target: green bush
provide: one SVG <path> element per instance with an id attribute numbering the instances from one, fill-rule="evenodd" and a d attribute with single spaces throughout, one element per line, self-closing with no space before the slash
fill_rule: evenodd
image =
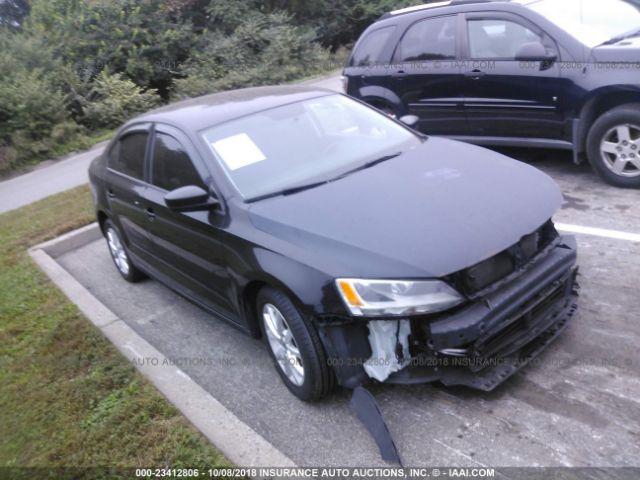
<path id="1" fill-rule="evenodd" d="M 29 137 L 36 139 L 48 135 L 52 126 L 67 119 L 67 99 L 58 81 L 61 64 L 55 57 L 44 39 L 20 35 L 10 30 L 0 29 L 0 140 L 6 141 L 14 132 L 19 130 L 27 132 Z"/>
<path id="2" fill-rule="evenodd" d="M 16 161 L 15 155 L 16 153 L 14 149 L 8 145 L 4 144 L 0 144 L 0 173 L 9 172 L 12 168 Z"/>
<path id="3" fill-rule="evenodd" d="M 0 82 L 0 115 L 4 117 L 0 125 L 0 137 L 5 138 L 17 131 L 27 132 L 30 138 L 37 139 L 48 135 L 54 125 L 67 119 L 65 96 L 62 93 L 53 89 L 48 81 L 43 78 L 43 74 L 38 70 L 31 71 L 17 71 L 12 77 Z"/>
<path id="4" fill-rule="evenodd" d="M 54 141 L 52 134 L 57 125 L 69 121 L 65 95 L 53 87 L 50 81 L 45 78 L 45 73 L 37 69 L 29 71 L 23 70 L 13 71 L 10 76 L 5 76 L 0 83 L 0 143 L 4 145 L 0 161 L 2 169 L 15 168 L 33 159 L 40 159 L 47 155 Z"/>
<path id="5" fill-rule="evenodd" d="M 143 90 L 130 80 L 125 78 L 120 74 L 110 75 L 104 70 L 93 83 L 93 87 L 85 101 L 83 122 L 89 127 L 93 129 L 117 127 L 136 114 L 151 109 L 159 104 L 160 99 L 155 90 Z"/>
<path id="6" fill-rule="evenodd" d="M 0 147 L 0 171 L 4 171 L 17 168 L 33 162 L 35 160 L 40 160 L 49 157 L 52 153 L 57 152 L 60 154 L 65 153 L 63 146 L 77 141 L 86 135 L 86 129 L 72 121 L 67 120 L 52 126 L 48 135 L 42 136 L 35 138 L 29 135 L 28 130 L 19 130 L 13 133 L 10 138 L 10 146 Z"/>
<path id="7" fill-rule="evenodd" d="M 218 91 L 248 86 L 281 83 L 326 70 L 331 58 L 330 53 L 314 41 L 316 36 L 314 31 L 307 27 L 293 25 L 290 15 L 281 12 L 265 14 L 255 12 L 246 15 L 243 21 L 236 26 L 231 33 L 226 34 L 221 30 L 208 31 L 202 35 L 198 47 L 183 68 L 182 73 L 186 78 L 175 80 L 177 96 L 193 96 Z"/>

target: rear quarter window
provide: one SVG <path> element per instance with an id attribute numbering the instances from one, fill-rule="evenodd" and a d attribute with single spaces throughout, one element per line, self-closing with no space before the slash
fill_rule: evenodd
<path id="1" fill-rule="evenodd" d="M 381 55 L 395 29 L 395 26 L 388 26 L 372 31 L 366 35 L 358 45 L 351 58 L 349 66 L 369 66 L 377 63 L 381 61 Z"/>

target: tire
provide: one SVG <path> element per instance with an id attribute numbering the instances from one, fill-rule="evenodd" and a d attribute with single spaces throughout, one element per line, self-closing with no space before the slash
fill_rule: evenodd
<path id="1" fill-rule="evenodd" d="M 628 104 L 616 108 L 602 115 L 595 121 L 590 130 L 587 139 L 587 150 L 590 163 L 598 175 L 609 184 L 620 187 L 629 188 L 640 188 L 640 104 Z"/>
<path id="2" fill-rule="evenodd" d="M 111 257 L 117 270 L 124 279 L 130 282 L 134 283 L 146 278 L 146 275 L 135 266 L 131 260 L 126 248 L 119 230 L 110 220 L 106 220 L 103 226 L 103 231 Z"/>
<path id="3" fill-rule="evenodd" d="M 257 299 L 257 312 L 264 340 L 268 350 L 274 362 L 275 367 L 286 386 L 295 396 L 304 401 L 311 401 L 318 400 L 328 395 L 335 387 L 335 376 L 333 370 L 328 366 L 325 353 L 315 327 L 303 317 L 287 295 L 270 287 L 264 287 L 259 293 Z M 284 322 L 277 325 L 269 320 L 274 318 L 274 314 L 280 314 Z M 298 355 L 294 355 L 297 348 Z M 280 361 L 277 356 L 279 352 Z"/>

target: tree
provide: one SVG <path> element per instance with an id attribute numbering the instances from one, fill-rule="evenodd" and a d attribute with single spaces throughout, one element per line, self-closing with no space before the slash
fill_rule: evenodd
<path id="1" fill-rule="evenodd" d="M 181 63 L 187 58 L 195 39 L 192 33 L 190 23 L 168 10 L 163 0 L 96 0 L 91 2 L 78 0 L 35 0 L 29 20 L 29 30 L 47 39 L 55 46 L 55 54 L 74 67 L 82 79 L 91 81 L 103 70 L 113 73 L 122 73 L 139 86 L 156 89 L 164 98 L 168 97 L 173 78 Z"/>
<path id="2" fill-rule="evenodd" d="M 291 15 L 281 12 L 264 13 L 252 8 L 245 2 L 229 2 L 225 8 L 213 1 L 210 7 L 208 29 L 201 37 L 192 55 L 181 71 L 185 78 L 176 80 L 177 93 L 181 96 L 190 96 L 247 86 L 280 83 L 325 70 L 330 60 L 328 52 L 315 42 L 316 36 L 314 29 L 304 26 L 293 26 Z"/>

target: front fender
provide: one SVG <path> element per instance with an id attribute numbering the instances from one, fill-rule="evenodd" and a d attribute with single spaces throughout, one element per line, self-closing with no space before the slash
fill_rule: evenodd
<path id="1" fill-rule="evenodd" d="M 374 102 L 385 102 L 394 108 L 399 114 L 401 116 L 406 114 L 406 110 L 400 98 L 396 93 L 389 89 L 381 86 L 364 86 L 359 88 L 357 92 L 356 97 L 367 103 Z"/>
<path id="2" fill-rule="evenodd" d="M 253 244 L 242 254 L 237 255 L 229 261 L 229 269 L 234 282 L 239 310 L 247 312 L 247 308 L 243 305 L 245 300 L 247 288 L 257 283 L 267 285 L 280 290 L 287 294 L 300 310 L 309 317 L 315 317 L 330 314 L 337 314 L 346 313 L 330 276 L 318 270 L 271 250 Z"/>

